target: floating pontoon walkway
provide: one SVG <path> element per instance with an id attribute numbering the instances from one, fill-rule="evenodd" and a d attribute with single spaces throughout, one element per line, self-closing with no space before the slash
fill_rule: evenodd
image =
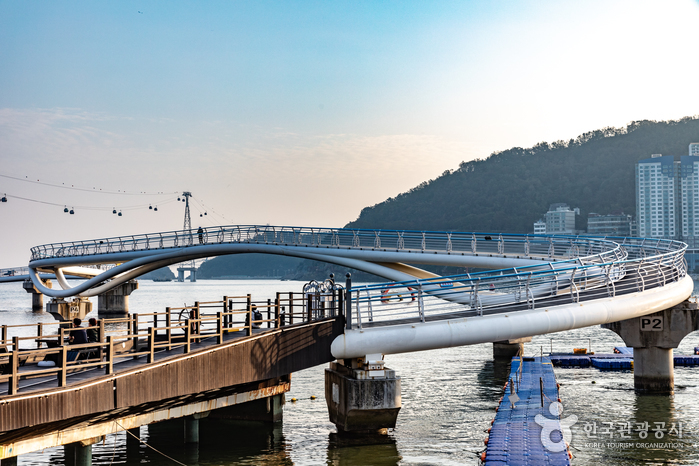
<path id="1" fill-rule="evenodd" d="M 550 354 L 550 359 L 554 366 L 567 367 L 593 367 L 605 370 L 633 370 L 633 348 L 622 346 L 614 347 L 615 353 L 596 353 L 576 354 L 564 353 L 566 354 L 554 353 Z M 699 355 L 673 355 L 674 367 L 683 366 L 692 367 L 699 366 Z"/>
<path id="2" fill-rule="evenodd" d="M 550 358 L 513 358 L 509 382 L 505 386 L 505 393 L 501 401 L 487 440 L 487 448 L 481 458 L 486 466 L 500 466 L 549 465 L 554 466 L 570 465 L 569 453 L 562 432 L 559 417 L 551 412 L 558 413 L 559 401 L 558 389 Z M 513 407 L 511 400 L 515 401 Z"/>

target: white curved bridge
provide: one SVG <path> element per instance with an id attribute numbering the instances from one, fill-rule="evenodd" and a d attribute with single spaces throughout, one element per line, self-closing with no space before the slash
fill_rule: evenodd
<path id="1" fill-rule="evenodd" d="M 37 290 L 53 297 L 94 296 L 154 269 L 197 258 L 239 253 L 269 253 L 319 260 L 366 271 L 397 282 L 353 287 L 350 291 L 347 331 L 333 342 L 332 351 L 336 358 L 350 358 L 379 353 L 388 354 L 504 340 L 612 322 L 659 311 L 680 303 L 690 296 L 694 284 L 686 272 L 685 243 L 655 239 L 401 231 L 261 226 L 226 226 L 199 231 L 181 231 L 34 246 L 28 272 Z M 441 278 L 407 263 L 465 266 L 499 270 Z M 55 273 L 62 290 L 46 288 L 36 275 L 40 272 Z M 92 278 L 72 288 L 64 278 L 68 273 Z M 84 267 L 98 264 L 117 264 L 106 272 Z"/>

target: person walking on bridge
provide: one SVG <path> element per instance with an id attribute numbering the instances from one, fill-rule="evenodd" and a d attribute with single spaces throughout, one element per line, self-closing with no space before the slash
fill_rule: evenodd
<path id="1" fill-rule="evenodd" d="M 204 232 L 201 226 L 199 226 L 198 229 L 197 234 L 198 232 L 199 242 L 201 244 L 203 244 L 203 234 Z"/>

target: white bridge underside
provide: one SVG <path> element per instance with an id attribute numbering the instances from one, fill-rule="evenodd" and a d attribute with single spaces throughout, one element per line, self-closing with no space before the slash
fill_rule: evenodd
<path id="1" fill-rule="evenodd" d="M 411 324 L 405 324 L 349 330 L 334 340 L 331 349 L 333 356 L 339 359 L 361 357 L 367 354 L 394 354 L 484 343 L 558 332 L 634 318 L 666 309 L 685 301 L 691 294 L 694 284 L 690 276 L 685 276 L 681 281 L 650 290 L 616 297 L 516 312 Z"/>

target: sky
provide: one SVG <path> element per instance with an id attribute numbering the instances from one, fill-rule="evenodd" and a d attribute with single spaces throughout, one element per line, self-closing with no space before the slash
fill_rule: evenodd
<path id="1" fill-rule="evenodd" d="M 33 245 L 182 229 L 185 205 L 176 198 L 184 191 L 192 192 L 192 226 L 251 224 L 339 227 L 357 218 L 362 208 L 379 203 L 474 158 L 484 158 L 496 151 L 574 138 L 585 132 L 638 120 L 669 120 L 699 114 L 699 0 L 512 1 L 121 1 L 117 2 L 0 0 L 0 193 L 8 202 L 0 203 L 0 268 L 26 265 Z"/>

